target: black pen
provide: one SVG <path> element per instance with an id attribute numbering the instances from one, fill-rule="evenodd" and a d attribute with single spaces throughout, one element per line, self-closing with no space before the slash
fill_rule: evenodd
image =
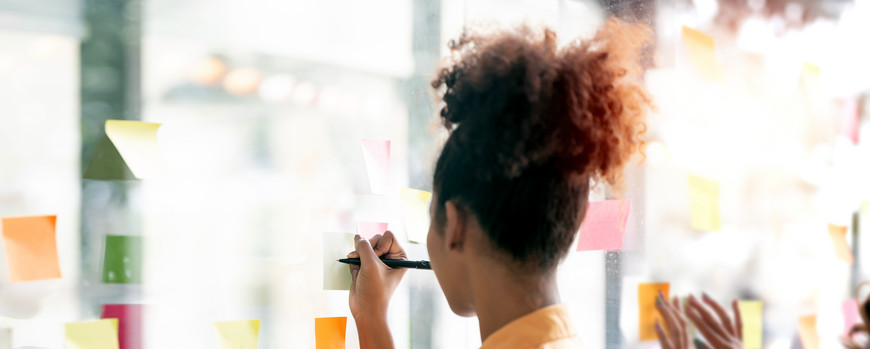
<path id="1" fill-rule="evenodd" d="M 424 269 L 431 270 L 430 262 L 421 260 L 419 261 L 410 260 L 388 259 L 383 259 L 382 257 L 381 261 L 387 266 L 391 268 L 399 268 L 420 269 Z M 345 258 L 343 259 L 339 259 L 338 262 L 348 264 L 356 265 L 360 265 L 360 258 Z"/>

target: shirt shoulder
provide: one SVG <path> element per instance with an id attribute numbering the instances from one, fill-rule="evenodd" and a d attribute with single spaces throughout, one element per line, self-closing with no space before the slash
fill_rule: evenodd
<path id="1" fill-rule="evenodd" d="M 540 309 L 519 318 L 502 327 L 487 338 L 480 349 L 517 348 L 540 349 L 552 349 L 585 348 L 574 328 L 566 308 L 561 303 Z"/>

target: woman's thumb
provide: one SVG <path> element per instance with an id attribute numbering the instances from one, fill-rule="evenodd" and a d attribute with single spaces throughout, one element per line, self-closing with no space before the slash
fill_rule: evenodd
<path id="1" fill-rule="evenodd" d="M 361 268 L 368 268 L 371 266 L 377 266 L 377 263 L 381 263 L 379 259 L 375 253 L 369 241 L 357 234 L 355 237 L 355 250 L 359 256 L 360 260 Z"/>

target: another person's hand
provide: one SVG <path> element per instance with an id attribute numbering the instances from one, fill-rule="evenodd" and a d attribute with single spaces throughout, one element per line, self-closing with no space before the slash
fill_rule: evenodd
<path id="1" fill-rule="evenodd" d="M 347 258 L 360 258 L 361 266 L 351 265 L 350 268 L 353 282 L 350 287 L 349 304 L 352 316 L 359 322 L 361 318 L 367 321 L 375 321 L 386 320 L 389 302 L 391 297 L 405 273 L 406 269 L 391 269 L 381 262 L 379 258 L 392 259 L 407 259 L 407 255 L 400 245 L 392 232 L 387 231 L 382 235 L 376 235 L 367 241 L 359 235 L 355 235 L 355 251 L 348 254 Z"/>
<path id="2" fill-rule="evenodd" d="M 732 307 L 734 314 L 734 320 L 731 319 L 723 307 L 706 295 L 702 297 L 703 303 L 699 302 L 695 297 L 690 295 L 685 311 L 681 312 L 678 300 L 675 298 L 672 304 L 668 304 L 663 300 L 659 301 L 657 305 L 668 326 L 669 337 L 660 324 L 656 324 L 656 330 L 663 348 L 668 349 L 690 349 L 687 323 L 684 314 L 704 337 L 706 342 L 696 338 L 691 341 L 696 348 L 735 349 L 742 349 L 742 323 L 737 300 L 732 301 Z"/>

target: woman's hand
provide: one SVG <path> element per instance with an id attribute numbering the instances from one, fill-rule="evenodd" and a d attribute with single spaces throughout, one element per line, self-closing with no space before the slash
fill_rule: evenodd
<path id="1" fill-rule="evenodd" d="M 352 284 L 349 291 L 349 306 L 358 328 L 361 348 L 392 348 L 393 344 L 387 320 L 387 312 L 390 299 L 406 271 L 405 269 L 391 269 L 379 260 L 381 256 L 387 259 L 407 259 L 407 255 L 400 245 L 392 232 L 387 231 L 382 235 L 376 235 L 367 241 L 359 235 L 355 236 L 355 251 L 348 254 L 347 258 L 360 258 L 360 266 L 351 265 Z"/>
<path id="2" fill-rule="evenodd" d="M 698 331 L 702 333 L 708 344 L 695 337 L 692 342 L 696 348 L 735 349 L 742 349 L 742 324 L 737 299 L 732 302 L 734 317 L 733 322 L 723 307 L 706 295 L 702 297 L 703 303 L 699 302 L 695 297 L 690 295 L 688 303 L 684 313 L 682 313 L 678 301 L 675 296 L 672 304 L 667 304 L 660 295 L 657 306 L 668 327 L 669 337 L 660 324 L 656 324 L 656 330 L 663 349 L 690 349 L 687 323 L 684 314 L 694 324 Z"/>

